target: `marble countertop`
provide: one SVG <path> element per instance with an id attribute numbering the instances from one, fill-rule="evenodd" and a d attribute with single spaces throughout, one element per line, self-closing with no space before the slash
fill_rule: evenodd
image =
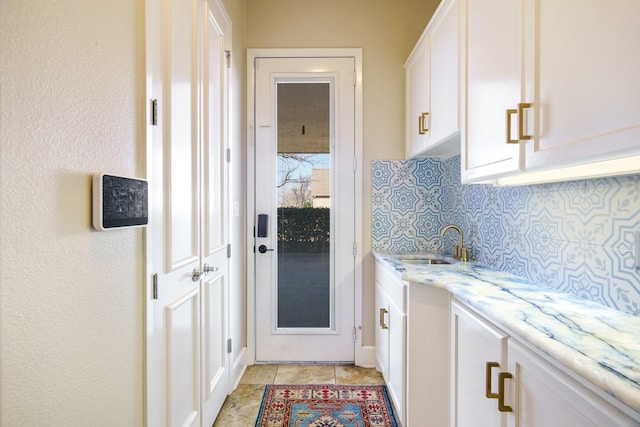
<path id="1" fill-rule="evenodd" d="M 447 289 L 457 298 L 473 307 L 498 325 L 513 333 L 632 409 L 640 413 L 640 318 L 574 296 L 515 276 L 509 273 L 493 270 L 474 263 L 463 263 L 449 259 L 452 264 L 417 264 L 411 262 L 411 258 L 419 258 L 429 254 L 403 254 L 408 261 L 398 261 L 398 254 L 374 253 L 375 257 L 392 269 L 396 269 L 402 280 L 430 285 Z"/>

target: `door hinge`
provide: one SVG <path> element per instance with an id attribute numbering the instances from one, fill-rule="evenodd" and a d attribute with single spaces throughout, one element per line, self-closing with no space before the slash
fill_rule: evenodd
<path id="1" fill-rule="evenodd" d="M 227 68 L 231 68 L 231 51 L 227 50 L 225 50 L 226 62 L 226 64 Z"/>
<path id="2" fill-rule="evenodd" d="M 157 273 L 154 273 L 152 276 L 152 299 L 157 300 L 158 298 L 158 277 Z"/>
<path id="3" fill-rule="evenodd" d="M 228 338 L 230 339 L 227 339 L 227 353 L 231 353 L 232 351 L 232 339 Z"/>
<path id="4" fill-rule="evenodd" d="M 357 71 L 354 70 L 353 75 L 353 84 L 355 88 L 357 85 Z"/>
<path id="5" fill-rule="evenodd" d="M 158 124 L 158 104 L 157 99 L 151 99 L 150 102 L 151 117 L 150 118 L 152 127 L 153 126 L 157 126 Z"/>
<path id="6" fill-rule="evenodd" d="M 227 258 L 231 258 L 231 244 L 227 244 Z"/>
<path id="7" fill-rule="evenodd" d="M 357 328 L 355 327 L 353 327 L 353 342 L 356 343 L 357 341 Z"/>
<path id="8" fill-rule="evenodd" d="M 232 149 L 228 148 L 226 150 L 226 162 L 229 163 L 231 162 L 231 150 Z"/>
<path id="9" fill-rule="evenodd" d="M 354 157 L 353 160 L 353 171 L 355 172 L 357 171 L 358 161 L 357 157 Z"/>
<path id="10" fill-rule="evenodd" d="M 358 246 L 357 242 L 354 241 L 353 244 L 353 256 L 356 257 L 357 255 L 358 250 Z"/>

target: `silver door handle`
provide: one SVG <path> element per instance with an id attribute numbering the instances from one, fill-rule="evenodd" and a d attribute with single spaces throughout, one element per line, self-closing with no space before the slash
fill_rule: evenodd
<path id="1" fill-rule="evenodd" d="M 217 272 L 218 271 L 218 267 L 213 266 L 209 266 L 206 262 L 203 267 L 203 272 L 205 275 L 209 273 Z"/>
<path id="2" fill-rule="evenodd" d="M 199 271 L 196 267 L 192 272 L 192 281 L 195 282 L 199 281 L 203 275 L 206 275 L 211 272 L 216 272 L 218 271 L 218 267 L 213 266 L 209 266 L 209 265 L 205 263 L 202 271 Z"/>

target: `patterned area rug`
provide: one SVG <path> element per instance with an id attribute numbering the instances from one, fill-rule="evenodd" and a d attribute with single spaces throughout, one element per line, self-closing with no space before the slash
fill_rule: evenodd
<path id="1" fill-rule="evenodd" d="M 267 385 L 258 417 L 255 427 L 397 427 L 391 406 L 385 386 L 377 385 Z"/>

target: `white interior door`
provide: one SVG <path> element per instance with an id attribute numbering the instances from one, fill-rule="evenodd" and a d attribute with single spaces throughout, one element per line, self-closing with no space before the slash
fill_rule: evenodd
<path id="1" fill-rule="evenodd" d="M 355 58 L 260 58 L 255 59 L 255 288 L 256 314 L 256 361 L 354 361 L 355 217 Z"/>
<path id="2" fill-rule="evenodd" d="M 150 182 L 150 222 L 147 235 L 147 268 L 150 279 L 146 303 L 146 426 L 210 427 L 229 391 L 227 302 L 228 286 L 226 247 L 228 240 L 227 225 L 227 163 L 224 155 L 227 141 L 227 87 L 224 32 L 228 25 L 226 15 L 217 3 L 194 0 L 156 0 L 148 3 L 147 16 L 147 76 L 149 97 L 157 100 L 156 125 L 152 119 L 148 127 L 148 162 Z"/>
<path id="3" fill-rule="evenodd" d="M 202 122 L 199 127 L 202 131 L 202 221 L 201 256 L 204 270 L 207 265 L 212 271 L 205 275 L 201 282 L 202 348 L 201 396 L 202 400 L 202 426 L 211 427 L 231 388 L 230 382 L 229 355 L 226 343 L 229 335 L 228 315 L 229 299 L 229 286 L 227 245 L 229 241 L 228 222 L 228 163 L 226 153 L 228 145 L 228 76 L 229 62 L 226 56 L 230 42 L 230 19 L 217 1 L 211 5 L 207 2 L 202 2 L 203 43 L 201 51 L 203 56 L 201 112 Z"/>
<path id="4" fill-rule="evenodd" d="M 159 108 L 158 125 L 149 128 L 152 133 L 150 181 L 151 215 L 148 236 L 150 274 L 156 274 L 156 287 L 151 289 L 147 301 L 147 382 L 147 426 L 180 426 L 199 427 L 201 423 L 200 392 L 200 309 L 200 282 L 192 280 L 192 272 L 200 270 L 200 211 L 201 201 L 199 184 L 200 162 L 197 125 L 197 88 L 195 84 L 197 73 L 195 2 L 191 0 L 164 0 L 154 3 L 154 23 L 159 23 L 159 48 L 152 59 L 152 67 L 158 67 L 151 97 L 157 99 Z"/>

